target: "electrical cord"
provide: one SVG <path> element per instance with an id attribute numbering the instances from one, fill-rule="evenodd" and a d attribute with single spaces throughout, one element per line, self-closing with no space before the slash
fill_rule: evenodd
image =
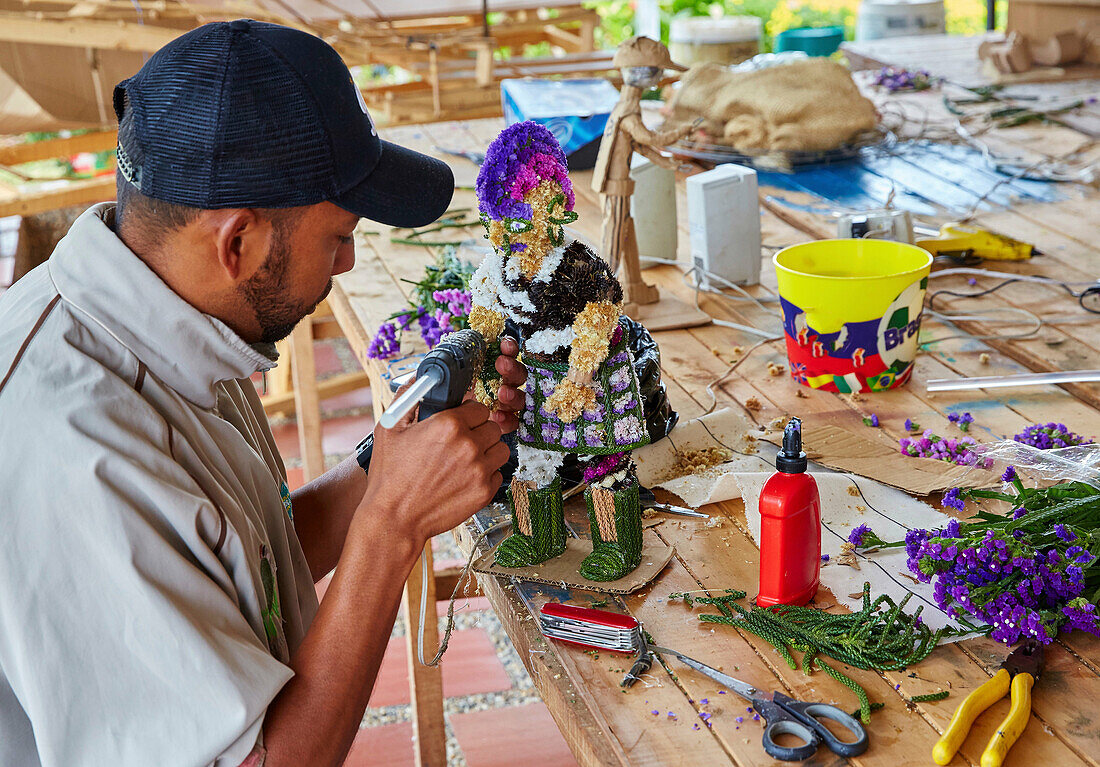
<path id="1" fill-rule="evenodd" d="M 965 274 L 1004 279 L 1001 283 L 987 289 L 972 293 L 964 293 L 948 289 L 942 289 L 929 294 L 928 303 L 930 310 L 936 298 L 942 294 L 958 298 L 976 298 L 991 294 L 1010 284 L 1017 282 L 1029 282 L 1060 287 L 1077 300 L 1082 309 L 1092 314 L 1100 314 L 1100 280 L 1089 282 L 1066 282 L 1042 276 L 1016 274 L 976 268 L 954 268 L 931 273 L 930 278 Z M 1086 303 L 1086 299 L 1095 296 L 1096 306 L 1092 308 Z M 1084 286 L 1084 290 L 1074 290 L 1072 286 Z"/>

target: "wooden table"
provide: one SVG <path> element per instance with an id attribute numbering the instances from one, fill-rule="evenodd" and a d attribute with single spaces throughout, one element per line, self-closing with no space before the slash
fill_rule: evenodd
<path id="1" fill-rule="evenodd" d="M 748 414 L 761 424 L 788 413 L 812 415 L 858 429 L 864 416 L 876 412 L 889 435 L 900 438 L 906 416 L 946 434 L 948 409 L 968 408 L 977 419 L 973 432 L 981 441 L 1013 434 L 1032 422 L 1063 421 L 1082 434 L 1100 435 L 1100 385 L 1012 390 L 1004 395 L 980 392 L 927 395 L 923 383 L 930 378 L 1017 373 L 1033 368 L 1095 368 L 1100 357 L 1100 326 L 1060 289 L 1013 285 L 979 302 L 961 303 L 951 309 L 1021 306 L 1041 314 L 1049 323 L 1037 338 L 992 346 L 973 338 L 935 342 L 919 359 L 910 385 L 884 394 L 847 396 L 800 388 L 791 379 L 768 376 L 767 363 L 787 363 L 782 346 L 772 343 L 755 350 L 717 390 L 719 404 L 735 407 L 754 396 L 764 407 Z M 528 608 L 550 598 L 589 604 L 601 595 L 481 578 L 481 584 L 579 762 L 584 765 L 744 765 L 775 764 L 761 749 L 761 729 L 735 695 L 718 695 L 715 684 L 680 666 L 674 678 L 656 664 L 651 685 L 624 693 L 618 685 L 627 662 L 620 656 L 591 654 L 542 639 Z M 614 602 L 642 621 L 659 640 L 763 687 L 856 709 L 853 693 L 827 676 L 790 670 L 769 644 L 726 628 L 701 624 L 685 605 L 668 603 L 669 592 L 737 587 L 754 594 L 757 584 L 757 549 L 748 534 L 740 500 L 704 508 L 723 525 L 707 528 L 699 521 L 671 517 L 648 533 L 676 547 L 677 555 L 652 586 Z M 924 662 L 900 674 L 848 670 L 884 708 L 871 716 L 871 748 L 852 763 L 890 767 L 931 763 L 930 751 L 956 706 L 968 692 L 989 678 L 1006 655 L 1007 648 L 984 638 L 938 647 Z M 1100 639 L 1079 632 L 1062 637 L 1048 648 L 1046 668 L 1035 689 L 1034 718 L 1008 757 L 1007 767 L 1056 764 L 1063 767 L 1100 763 Z M 1098 198 L 1067 189 L 1063 200 L 980 213 L 978 223 L 1033 241 L 1046 255 L 1021 264 L 994 264 L 994 268 L 1084 281 L 1100 276 L 1100 254 L 1093 222 L 1100 220 Z M 390 244 L 385 232 L 360 237 L 356 269 L 337 279 L 331 301 L 337 317 L 380 394 L 384 367 L 365 357 L 370 334 L 401 302 L 409 287 L 402 279 L 419 277 L 432 252 Z M 659 333 L 664 381 L 683 420 L 701 415 L 711 403 L 705 391 L 756 337 L 712 325 Z M 833 235 L 835 222 L 819 211 L 829 205 L 808 192 L 771 186 L 762 175 L 762 226 L 765 257 L 781 246 Z M 433 145 L 481 150 L 502 126 L 495 119 L 389 130 L 387 139 L 430 153 Z M 776 320 L 752 304 L 703 295 L 701 305 L 711 316 L 758 327 L 773 327 Z M 1007 699 L 980 718 L 953 765 L 978 764 L 985 742 L 1007 710 Z M 589 173 L 573 173 L 579 231 L 593 238 L 600 228 L 597 200 L 588 187 Z M 647 278 L 681 298 L 692 299 L 675 267 L 647 269 Z M 776 288 L 770 258 L 765 258 L 761 285 L 749 289 L 759 297 L 774 296 Z M 449 158 L 459 185 L 471 185 L 477 169 L 465 160 Z M 945 701 L 906 706 L 910 697 L 947 687 L 953 692 Z M 678 189 L 682 261 L 687 259 L 686 209 L 682 182 Z M 457 533 L 466 546 L 488 519 L 484 512 Z M 588 533 L 575 500 L 566 509 L 575 530 Z M 953 334 L 953 329 L 928 320 L 925 333 L 931 339 Z M 472 192 L 459 190 L 454 207 L 476 206 Z M 935 286 L 968 289 L 963 278 L 942 278 Z M 838 764 L 844 761 L 822 751 L 813 763 Z M 708 729 L 695 714 L 705 709 L 714 714 Z M 926 221 L 948 220 L 953 212 L 941 210 Z M 991 287 L 996 281 L 980 277 L 980 287 Z M 822 592 L 819 603 L 833 602 Z"/>

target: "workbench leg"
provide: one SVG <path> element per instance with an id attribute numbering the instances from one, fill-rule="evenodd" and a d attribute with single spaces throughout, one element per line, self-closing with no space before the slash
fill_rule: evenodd
<path id="1" fill-rule="evenodd" d="M 436 767 L 447 763 L 441 668 L 424 666 L 418 661 L 417 650 L 422 621 L 424 625 L 424 660 L 430 660 L 435 654 L 439 645 L 438 623 L 436 617 L 436 595 L 431 542 L 428 541 L 420 559 L 415 564 L 404 589 L 403 603 L 406 626 L 406 640 L 412 713 L 414 754 L 417 767 Z M 421 588 L 427 589 L 425 616 L 420 616 Z M 429 575 L 426 583 L 422 578 L 424 561 Z"/>
<path id="2" fill-rule="evenodd" d="M 313 346 L 312 321 L 308 316 L 298 323 L 290 335 L 290 364 L 293 381 L 295 406 L 304 479 L 307 483 L 324 473 L 324 463 L 319 396 L 317 386 Z"/>

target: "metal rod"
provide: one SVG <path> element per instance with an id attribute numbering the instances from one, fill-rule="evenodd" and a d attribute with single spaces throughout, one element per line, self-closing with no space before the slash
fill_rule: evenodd
<path id="1" fill-rule="evenodd" d="M 1080 370 L 1074 371 L 1050 372 L 1000 376 L 975 377 L 952 379 L 934 379 L 927 382 L 927 392 L 977 389 L 1000 388 L 1081 382 L 1100 382 L 1100 370 Z"/>

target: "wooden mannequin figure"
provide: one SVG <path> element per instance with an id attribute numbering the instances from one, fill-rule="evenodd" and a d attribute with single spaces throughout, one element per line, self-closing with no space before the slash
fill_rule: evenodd
<path id="1" fill-rule="evenodd" d="M 608 118 L 592 178 L 592 189 L 603 197 L 603 222 L 601 251 L 622 284 L 625 298 L 623 312 L 644 323 L 650 330 L 696 325 L 708 321 L 704 314 L 701 320 L 661 325 L 640 311 L 640 307 L 659 301 L 658 288 L 644 282 L 641 273 L 638 247 L 630 206 L 634 183 L 630 176 L 632 154 L 637 152 L 659 166 L 674 170 L 681 166 L 679 162 L 660 153 L 659 149 L 687 136 L 695 128 L 694 124 L 662 131 L 651 131 L 642 124 L 640 101 L 645 91 L 657 85 L 666 69 L 682 71 L 687 69 L 672 62 L 667 48 L 660 42 L 639 35 L 625 41 L 618 47 L 613 63 L 622 72 L 623 84 L 619 101 Z M 681 305 L 684 316 L 698 315 L 697 310 Z"/>

